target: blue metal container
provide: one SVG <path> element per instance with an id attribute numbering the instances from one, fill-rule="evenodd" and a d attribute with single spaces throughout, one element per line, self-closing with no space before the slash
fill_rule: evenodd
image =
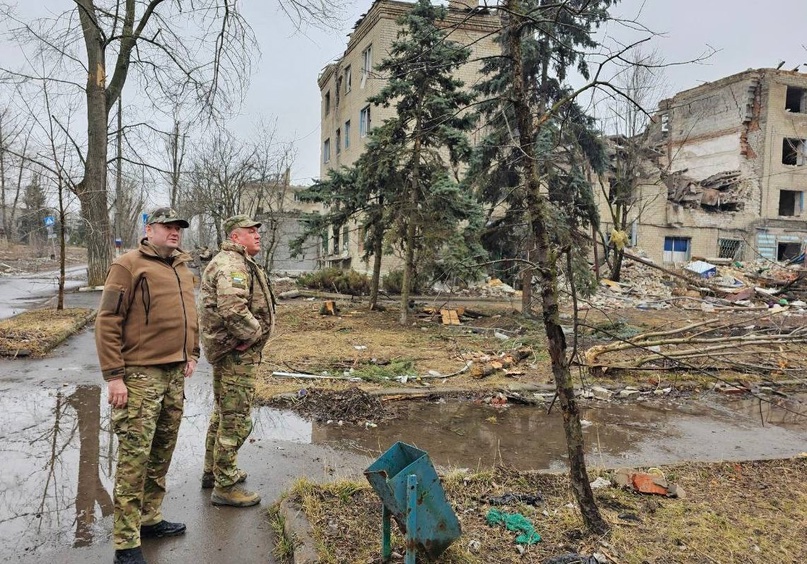
<path id="1" fill-rule="evenodd" d="M 407 553 L 410 552 L 410 542 L 431 559 L 435 559 L 447 549 L 449 545 L 461 535 L 460 525 L 456 516 L 446 500 L 443 488 L 427 453 L 405 443 L 397 442 L 363 472 L 382 502 L 386 513 L 391 515 L 407 538 Z"/>

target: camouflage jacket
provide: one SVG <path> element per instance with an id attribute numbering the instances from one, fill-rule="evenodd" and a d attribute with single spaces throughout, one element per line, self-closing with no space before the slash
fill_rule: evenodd
<path id="1" fill-rule="evenodd" d="M 273 329 L 275 314 L 273 296 L 263 269 L 246 253 L 244 246 L 226 240 L 221 246 L 220 252 L 213 257 L 202 275 L 198 301 L 198 307 L 202 345 L 207 359 L 213 364 L 240 344 L 263 347 L 267 341 Z"/>
<path id="2" fill-rule="evenodd" d="M 196 311 L 194 301 L 194 276 L 188 267 L 191 257 L 180 250 L 175 250 L 169 260 L 162 258 L 154 246 L 144 239 L 139 248 L 121 255 L 109 268 L 95 322 L 95 334 L 97 353 L 104 380 L 123 377 L 125 365 L 150 366 L 197 359 L 200 353 Z"/>

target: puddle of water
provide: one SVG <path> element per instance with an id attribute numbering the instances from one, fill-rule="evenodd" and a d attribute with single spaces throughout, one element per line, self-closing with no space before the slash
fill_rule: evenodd
<path id="1" fill-rule="evenodd" d="M 68 386 L 52 389 L 5 383 L 0 391 L 0 448 L 3 462 L 0 477 L 0 555 L 42 554 L 50 550 L 91 545 L 109 540 L 116 441 L 109 425 L 109 408 L 100 385 Z M 403 406 L 402 418 L 373 427 L 311 423 L 290 412 L 262 408 L 253 411 L 254 431 L 249 440 L 271 449 L 293 450 L 293 443 L 325 445 L 375 457 L 397 441 L 409 442 L 428 452 L 435 465 L 486 470 L 499 462 L 518 469 L 565 470 L 566 447 L 559 410 L 548 415 L 543 408 L 520 406 L 497 409 L 468 402 L 429 403 L 414 401 Z M 781 406 L 765 406 L 764 425 L 759 422 L 759 406 L 751 401 L 719 402 L 717 410 L 700 403 L 680 405 L 660 402 L 583 408 L 582 417 L 589 423 L 584 430 L 589 466 L 607 466 L 659 464 L 687 459 L 696 460 L 759 458 L 790 456 L 806 450 L 807 419 L 783 411 Z M 178 443 L 167 479 L 169 489 L 195 481 L 201 475 L 206 431 L 212 400 L 210 376 L 191 379 L 186 388 L 186 405 Z M 787 406 L 802 412 L 806 397 L 798 397 Z"/>
<path id="2" fill-rule="evenodd" d="M 102 520 L 112 515 L 112 494 L 117 443 L 109 423 L 110 409 L 100 386 L 66 386 L 52 390 L 5 385 L 0 392 L 0 445 L 3 471 L 0 475 L 0 554 L 29 554 L 60 547 L 81 547 L 107 540 L 112 522 Z M 169 487 L 201 477 L 205 435 L 212 404 L 212 387 L 207 379 L 199 379 L 186 387 L 186 406 L 177 446 L 167 480 Z M 295 415 L 266 409 L 255 410 L 252 441 L 276 440 L 308 444 L 312 442 L 311 424 Z"/>
<path id="3" fill-rule="evenodd" d="M 767 426 L 763 426 L 753 417 L 759 408 L 754 402 L 725 403 L 719 412 L 701 404 L 680 405 L 666 402 L 642 402 L 628 405 L 608 404 L 581 409 L 581 418 L 587 423 L 583 430 L 588 464 L 592 466 L 614 467 L 624 465 L 662 464 L 690 459 L 710 460 L 791 456 L 807 449 L 804 434 L 790 432 L 807 430 L 807 417 L 784 412 L 781 406 L 765 404 Z M 550 415 L 542 408 L 513 405 L 502 409 L 465 402 L 445 403 L 411 403 L 405 406 L 402 418 L 369 429 L 359 426 L 313 424 L 313 441 L 372 456 L 381 454 L 396 441 L 408 442 L 428 452 L 436 464 L 474 469 L 485 469 L 501 463 L 520 470 L 566 470 L 567 452 L 561 414 L 557 408 Z"/>

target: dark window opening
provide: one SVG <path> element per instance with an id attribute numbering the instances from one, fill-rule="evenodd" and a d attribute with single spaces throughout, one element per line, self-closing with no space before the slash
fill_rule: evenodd
<path id="1" fill-rule="evenodd" d="M 779 195 L 779 199 L 778 216 L 797 216 L 801 214 L 803 196 L 801 191 L 780 190 Z"/>
<path id="2" fill-rule="evenodd" d="M 805 140 L 794 138 L 783 138 L 782 155 L 782 163 L 786 165 L 794 165 L 799 166 L 804 164 L 805 160 Z"/>
<path id="3" fill-rule="evenodd" d="M 787 86 L 785 106 L 785 110 L 795 113 L 803 113 L 807 111 L 805 100 L 807 97 L 807 91 L 803 88 L 791 86 Z"/>
<path id="4" fill-rule="evenodd" d="M 798 257 L 801 253 L 801 243 L 797 242 L 790 242 L 786 243 L 778 243 L 777 248 L 777 261 L 786 261 Z"/>
<path id="5" fill-rule="evenodd" d="M 718 257 L 735 260 L 742 260 L 742 249 L 743 241 L 736 239 L 722 239 L 718 239 Z"/>
<path id="6" fill-rule="evenodd" d="M 333 228 L 333 248 L 332 253 L 337 255 L 340 251 L 340 232 L 339 228 Z"/>

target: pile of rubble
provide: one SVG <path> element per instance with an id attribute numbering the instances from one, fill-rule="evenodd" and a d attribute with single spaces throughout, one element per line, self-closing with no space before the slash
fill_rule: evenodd
<path id="1" fill-rule="evenodd" d="M 777 263 L 765 260 L 717 265 L 704 261 L 693 261 L 676 269 L 652 265 L 645 258 L 641 262 L 626 259 L 623 264 L 620 282 L 605 279 L 601 279 L 598 291 L 589 301 L 590 307 L 605 308 L 618 308 L 662 309 L 674 306 L 711 311 L 718 308 L 753 307 L 786 308 L 800 313 L 807 310 L 807 271 L 799 264 Z"/>

